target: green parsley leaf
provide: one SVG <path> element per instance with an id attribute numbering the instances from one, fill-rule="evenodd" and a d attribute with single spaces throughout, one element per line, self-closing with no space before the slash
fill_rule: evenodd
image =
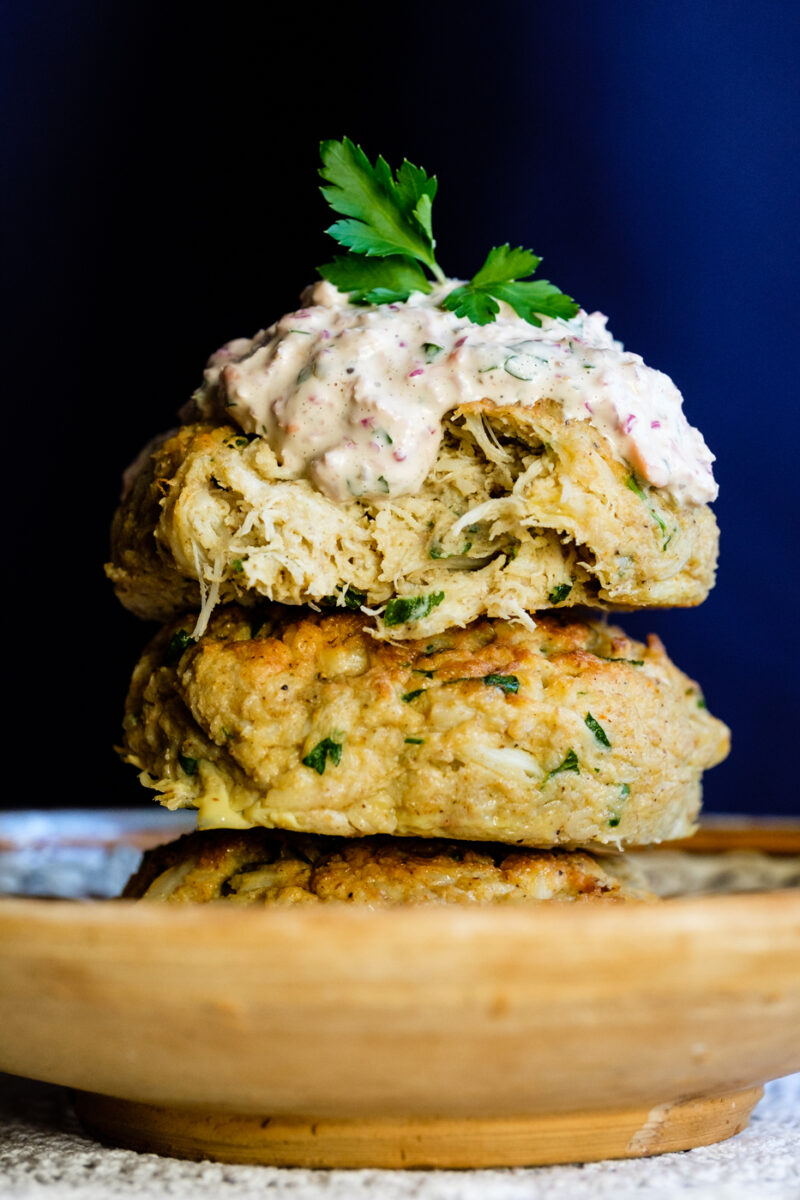
<path id="1" fill-rule="evenodd" d="M 574 749 L 570 749 L 561 764 L 547 774 L 544 782 L 546 783 L 554 776 L 562 772 L 572 772 L 580 774 L 580 768 L 578 759 Z"/>
<path id="2" fill-rule="evenodd" d="M 429 615 L 433 608 L 439 605 L 445 599 L 445 593 L 441 591 L 424 596 L 410 597 L 396 597 L 387 603 L 383 616 L 384 625 L 390 627 L 419 620 Z"/>
<path id="3" fill-rule="evenodd" d="M 636 494 L 638 498 L 644 502 L 646 502 L 646 496 L 641 486 L 634 475 L 629 475 L 626 479 L 625 483 L 627 488 Z"/>
<path id="4" fill-rule="evenodd" d="M 490 686 L 496 686 L 506 693 L 517 693 L 519 689 L 519 679 L 514 675 L 489 674 L 483 677 L 483 682 Z"/>
<path id="5" fill-rule="evenodd" d="M 179 754 L 178 759 L 180 765 L 185 774 L 189 776 L 193 776 L 197 773 L 198 765 L 198 761 L 196 758 Z"/>
<path id="6" fill-rule="evenodd" d="M 176 662 L 182 655 L 189 646 L 196 644 L 196 639 L 191 636 L 187 631 L 181 629 L 174 634 L 168 643 L 164 658 L 165 665 L 170 665 Z"/>
<path id="7" fill-rule="evenodd" d="M 406 737 L 404 740 L 406 744 L 412 744 L 417 745 L 424 744 L 424 739 L 420 738 L 410 737 Z"/>
<path id="8" fill-rule="evenodd" d="M 342 743 L 327 737 L 321 741 L 302 760 L 302 764 L 316 771 L 320 775 L 324 774 L 327 758 L 335 765 L 340 764 L 342 753 Z"/>
<path id="9" fill-rule="evenodd" d="M 507 243 L 491 249 L 482 267 L 469 282 L 453 290 L 443 301 L 443 307 L 480 325 L 491 323 L 499 311 L 499 301 L 507 302 L 522 319 L 539 327 L 542 323 L 536 314 L 568 318 L 578 313 L 578 305 L 547 280 L 525 280 L 520 278 L 533 273 L 542 260 L 531 251 L 521 247 L 513 248 Z"/>
<path id="10" fill-rule="evenodd" d="M 579 310 L 578 304 L 571 298 L 547 280 L 542 279 L 531 281 L 510 281 L 509 283 L 493 285 L 492 293 L 496 298 L 509 304 L 520 317 L 535 326 L 541 326 L 541 322 L 535 314 L 568 319 L 576 315 Z"/>
<path id="11" fill-rule="evenodd" d="M 398 254 L 424 262 L 441 281 L 445 277 L 435 261 L 431 222 L 431 206 L 437 190 L 437 178 L 428 176 L 424 170 L 404 161 L 395 177 L 387 162 L 380 156 L 372 166 L 362 149 L 346 137 L 340 141 L 328 140 L 321 143 L 320 150 L 322 161 L 320 175 L 329 186 L 320 190 L 334 211 L 352 219 L 336 222 L 325 231 L 342 245 L 357 254 L 384 257 Z"/>
<path id="12" fill-rule="evenodd" d="M 670 532 L 663 518 L 659 512 L 648 504 L 648 510 L 653 519 L 659 527 L 664 538 L 662 545 L 662 551 L 665 551 L 671 541 L 675 531 Z M 643 502 L 647 505 L 648 499 L 641 485 L 633 474 L 626 478 L 626 486 Z"/>
<path id="13" fill-rule="evenodd" d="M 595 657 L 597 657 L 604 661 L 624 663 L 628 665 L 639 667 L 644 665 L 644 660 L 636 660 L 610 656 L 595 654 Z"/>
<path id="14" fill-rule="evenodd" d="M 346 585 L 343 589 L 339 589 L 342 593 L 345 605 L 349 609 L 353 611 L 358 611 L 367 601 L 367 593 L 355 588 L 350 585 Z"/>
<path id="15" fill-rule="evenodd" d="M 360 255 L 351 254 L 338 257 L 318 268 L 320 275 L 349 296 L 350 302 L 356 304 L 376 304 L 397 302 L 407 299 L 413 291 L 430 292 L 431 284 L 421 268 L 415 260 L 399 256 L 392 256 L 381 258 L 370 258 Z"/>
<path id="16" fill-rule="evenodd" d="M 606 733 L 600 724 L 588 711 L 585 717 L 585 724 L 594 735 L 597 741 L 607 748 L 611 749 L 611 743 Z"/>
<path id="17" fill-rule="evenodd" d="M 402 702 L 409 703 L 425 692 L 428 689 L 420 688 L 401 695 Z"/>
<path id="18" fill-rule="evenodd" d="M 352 611 L 358 611 L 368 601 L 367 593 L 348 585 L 338 584 L 336 590 L 339 595 L 326 596 L 321 598 L 320 603 L 327 607 L 339 607 L 339 597 L 344 601 L 344 606 Z"/>
<path id="19" fill-rule="evenodd" d="M 484 287 L 533 274 L 542 260 L 532 252 L 521 247 L 513 248 L 507 243 L 499 247 L 492 247 L 484 263 L 471 282 L 475 287 Z"/>
<path id="20" fill-rule="evenodd" d="M 499 304 L 492 297 L 490 292 L 474 288 L 468 283 L 457 288 L 446 296 L 441 306 L 450 311 L 454 311 L 458 317 L 466 317 L 474 323 L 481 325 L 493 323 L 499 310 Z"/>
<path id="21" fill-rule="evenodd" d="M 551 604 L 558 604 L 563 602 L 571 592 L 572 588 L 572 583 L 563 583 L 555 586 L 548 594 L 548 599 Z"/>
<path id="22" fill-rule="evenodd" d="M 628 798 L 631 790 L 628 783 L 624 783 L 620 785 L 621 793 L 621 799 L 624 800 Z M 617 827 L 621 821 L 621 816 L 619 812 L 617 812 L 609 819 L 608 824 L 611 827 Z"/>

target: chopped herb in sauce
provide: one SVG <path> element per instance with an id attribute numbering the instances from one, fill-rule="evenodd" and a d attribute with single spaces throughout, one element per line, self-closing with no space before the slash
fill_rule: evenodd
<path id="1" fill-rule="evenodd" d="M 244 570 L 242 559 L 233 559 L 231 564 L 232 568 L 235 573 L 242 573 Z"/>
<path id="2" fill-rule="evenodd" d="M 434 607 L 442 603 L 446 594 L 442 591 L 423 596 L 411 597 L 396 597 L 387 603 L 383 616 L 384 625 L 391 627 L 419 620 L 428 616 Z"/>
<path id="3" fill-rule="evenodd" d="M 402 702 L 409 703 L 425 692 L 427 689 L 421 688 L 406 693 L 401 696 Z"/>
<path id="4" fill-rule="evenodd" d="M 196 775 L 198 768 L 198 759 L 190 756 L 179 754 L 178 757 L 179 764 L 186 775 L 191 776 Z"/>
<path id="5" fill-rule="evenodd" d="M 585 724 L 594 735 L 597 741 L 607 748 L 611 748 L 611 743 L 606 733 L 600 724 L 588 711 L 585 717 Z"/>
<path id="6" fill-rule="evenodd" d="M 328 759 L 335 765 L 340 764 L 342 753 L 342 743 L 327 737 L 321 741 L 302 759 L 302 764 L 316 771 L 320 775 L 324 774 L 326 763 Z"/>
<path id="7" fill-rule="evenodd" d="M 410 737 L 406 737 L 404 740 L 406 744 L 410 744 L 419 745 L 424 744 L 424 739 L 420 738 Z"/>
<path id="8" fill-rule="evenodd" d="M 533 373 L 528 365 L 529 356 L 523 355 L 510 355 L 506 359 L 503 365 L 506 372 L 515 378 L 525 381 L 531 381 L 534 377 Z"/>

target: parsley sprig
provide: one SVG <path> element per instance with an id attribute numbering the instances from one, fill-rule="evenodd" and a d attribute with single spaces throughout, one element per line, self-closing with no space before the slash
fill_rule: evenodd
<path id="1" fill-rule="evenodd" d="M 437 179 L 405 160 L 395 172 L 380 155 L 373 165 L 360 147 L 347 138 L 321 142 L 321 176 L 327 185 L 320 190 L 333 211 L 349 219 L 336 221 L 325 231 L 348 251 L 318 268 L 320 275 L 358 304 L 381 304 L 405 300 L 415 291 L 430 293 L 434 282 L 443 283 L 447 277 L 435 259 L 435 241 L 432 230 L 432 203 L 437 191 Z M 509 304 L 521 318 L 533 325 L 541 325 L 540 315 L 569 318 L 578 312 L 578 304 L 545 279 L 530 279 L 542 260 L 531 251 L 507 244 L 491 248 L 482 267 L 468 282 L 453 289 L 443 298 L 442 307 L 481 326 L 495 321 L 501 300 Z"/>
<path id="2" fill-rule="evenodd" d="M 578 312 L 578 305 L 547 280 L 528 280 L 524 278 L 534 273 L 542 259 L 532 252 L 521 247 L 513 248 L 507 243 L 490 250 L 485 262 L 471 281 L 457 288 L 444 298 L 443 307 L 480 325 L 493 322 L 499 310 L 499 301 L 507 302 L 522 319 L 539 327 L 542 321 L 535 314 L 570 318 Z"/>

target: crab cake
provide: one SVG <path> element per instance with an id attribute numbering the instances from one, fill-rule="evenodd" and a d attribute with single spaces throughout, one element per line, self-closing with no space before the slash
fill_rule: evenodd
<path id="1" fill-rule="evenodd" d="M 305 478 L 289 478 L 266 439 L 247 437 L 230 425 L 191 424 L 168 436 L 150 456 L 114 517 L 109 573 L 121 601 L 141 617 L 165 620 L 208 599 L 249 604 L 266 599 L 293 606 L 309 602 L 377 610 L 378 636 L 425 637 L 483 616 L 524 619 L 528 612 L 555 606 L 635 607 L 699 604 L 713 585 L 719 535 L 709 506 L 685 504 L 643 482 L 615 458 L 588 422 L 566 420 L 558 403 L 544 401 L 527 410 L 479 404 L 448 416 L 438 454 L 418 493 L 395 497 L 331 499 Z"/>
<path id="2" fill-rule="evenodd" d="M 167 621 L 188 607 L 201 609 L 199 633 L 216 603 L 334 604 L 374 615 L 378 637 L 423 638 L 484 616 L 528 621 L 533 610 L 579 605 L 622 608 L 699 604 L 713 585 L 719 532 L 708 504 L 716 495 L 709 449 L 683 415 L 681 394 L 670 380 L 616 343 L 600 313 L 524 321 L 506 304 L 490 324 L 478 324 L 446 308 L 453 281 L 397 304 L 354 304 L 326 282 L 307 293 L 308 304 L 250 339 L 237 339 L 211 355 L 202 386 L 181 413 L 186 424 L 165 438 L 133 468 L 112 532 L 112 560 L 106 568 L 123 603 L 143 617 Z"/>
<path id="3" fill-rule="evenodd" d="M 598 860 L 581 851 L 539 851 L 498 845 L 374 837 L 349 840 L 253 829 L 244 832 L 212 831 L 191 834 L 146 853 L 140 867 L 125 887 L 123 898 L 179 903 L 227 902 L 242 905 L 290 905 L 325 902 L 345 902 L 371 908 L 408 904 L 501 904 L 519 902 L 653 899 L 618 855 Z"/>
<path id="4" fill-rule="evenodd" d="M 482 840 L 544 847 L 646 844 L 689 834 L 699 807 L 701 772 L 726 756 L 729 731 L 706 710 L 699 688 L 671 663 L 657 637 L 642 645 L 611 625 L 554 614 L 537 616 L 535 628 L 486 619 L 424 639 L 392 643 L 375 640 L 360 614 L 339 612 L 328 615 L 271 606 L 260 613 L 233 606 L 216 610 L 203 637 L 192 639 L 193 616 L 166 627 L 148 647 L 135 670 L 127 701 L 123 754 L 168 808 L 198 807 L 200 828 L 262 826 L 342 836 L 385 834 Z"/>

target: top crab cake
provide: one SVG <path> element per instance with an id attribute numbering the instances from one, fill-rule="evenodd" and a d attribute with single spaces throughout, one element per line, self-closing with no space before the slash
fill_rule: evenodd
<path id="1" fill-rule="evenodd" d="M 719 534 L 708 503 L 716 496 L 708 448 L 683 415 L 681 395 L 668 378 L 619 346 L 599 314 L 541 318 L 539 326 L 523 320 L 504 304 L 495 322 L 481 326 L 443 307 L 453 281 L 395 304 L 355 305 L 327 282 L 308 293 L 309 304 L 255 337 L 232 342 L 213 355 L 182 428 L 162 439 L 136 466 L 113 526 L 110 574 L 122 602 L 142 617 L 166 620 L 190 607 L 201 607 L 200 633 L 216 601 L 331 604 L 371 610 L 379 637 L 425 637 L 483 616 L 524 620 L 531 611 L 576 604 L 618 608 L 699 604 L 713 585 Z"/>

